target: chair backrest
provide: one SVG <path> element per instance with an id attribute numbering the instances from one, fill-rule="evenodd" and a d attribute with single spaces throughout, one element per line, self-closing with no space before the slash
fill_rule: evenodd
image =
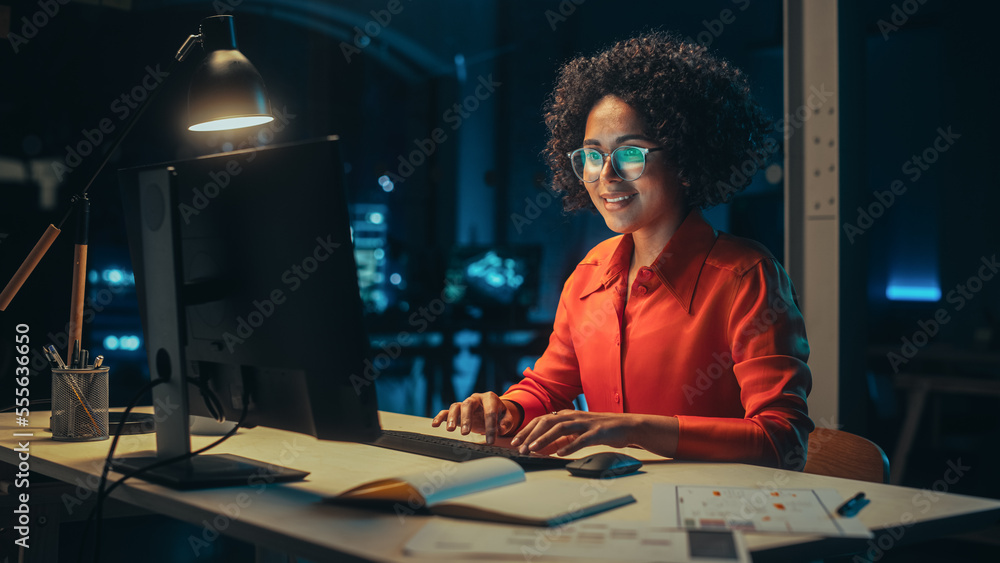
<path id="1" fill-rule="evenodd" d="M 805 473 L 824 475 L 881 483 L 889 483 L 889 462 L 883 450 L 876 444 L 862 437 L 843 431 L 818 427 L 810 434 L 807 455 L 807 461 L 804 469 Z"/>

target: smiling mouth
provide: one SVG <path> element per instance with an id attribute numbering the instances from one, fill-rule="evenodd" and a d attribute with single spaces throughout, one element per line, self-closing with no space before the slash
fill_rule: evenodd
<path id="1" fill-rule="evenodd" d="M 618 197 L 612 198 L 604 198 L 607 203 L 615 203 L 625 201 L 638 194 L 634 193 L 632 194 L 626 195 Z"/>

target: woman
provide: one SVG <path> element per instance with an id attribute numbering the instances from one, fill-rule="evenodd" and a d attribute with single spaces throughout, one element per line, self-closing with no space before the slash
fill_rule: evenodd
<path id="1" fill-rule="evenodd" d="M 812 385 L 804 326 L 788 275 L 766 248 L 754 242 L 714 231 L 699 211 L 727 200 L 751 181 L 734 172 L 749 163 L 755 168 L 765 145 L 765 117 L 750 95 L 745 76 L 730 64 L 668 34 L 654 33 L 620 42 L 596 56 L 573 59 L 561 71 L 545 115 L 550 134 L 545 154 L 567 210 L 596 209 L 617 236 L 598 245 L 581 261 L 564 286 L 547 351 L 503 396 L 479 392 L 439 413 L 431 425 L 484 433 L 488 444 L 497 436 L 515 435 L 511 443 L 523 453 L 542 451 L 568 455 L 587 445 L 637 446 L 670 458 L 746 462 L 801 470 L 812 425 L 805 400 Z M 583 392 L 591 412 L 572 410 L 572 400 Z"/>

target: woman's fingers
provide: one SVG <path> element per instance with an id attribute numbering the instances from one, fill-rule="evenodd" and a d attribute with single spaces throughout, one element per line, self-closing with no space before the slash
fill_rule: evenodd
<path id="1" fill-rule="evenodd" d="M 510 445 L 517 448 L 521 454 L 536 453 L 547 455 L 557 454 L 563 456 L 571 454 L 585 447 L 602 444 L 617 447 L 623 447 L 629 444 L 629 415 L 615 415 L 567 410 L 533 418 L 513 438 Z M 432 421 L 432 426 L 438 426 L 447 419 L 447 428 L 450 432 L 460 425 L 463 435 L 473 432 L 485 434 L 487 444 L 493 444 L 498 434 L 503 434 L 515 424 L 521 424 L 506 404 L 494 393 L 473 394 L 461 403 L 453 403 L 448 410 L 441 410 Z"/>
<path id="2" fill-rule="evenodd" d="M 454 403 L 446 410 L 441 410 L 431 421 L 432 426 L 437 427 L 446 422 L 446 430 L 453 431 L 459 427 L 462 434 L 466 435 L 472 432 L 486 434 L 486 443 L 493 444 L 499 430 L 504 430 L 503 426 L 506 422 L 506 427 L 510 427 L 510 423 L 507 408 L 494 392 L 474 394 L 462 401 Z"/>
<path id="3" fill-rule="evenodd" d="M 560 456 L 567 456 L 585 447 L 599 444 L 599 433 L 592 429 L 579 435 L 566 440 L 563 442 L 557 441 L 551 446 L 556 448 L 555 453 Z"/>
<path id="4" fill-rule="evenodd" d="M 461 415 L 462 403 L 454 403 L 446 410 L 442 410 L 432 419 L 431 424 L 434 428 L 440 426 L 442 422 L 447 422 L 446 427 L 447 431 L 454 431 L 458 423 L 461 419 Z"/>
<path id="5" fill-rule="evenodd" d="M 482 401 L 483 415 L 483 421 L 484 425 L 483 430 L 487 444 L 493 444 L 497 433 L 499 424 L 506 412 L 506 408 L 498 396 L 493 393 L 489 393 L 484 396 Z"/>
<path id="6" fill-rule="evenodd" d="M 432 419 L 431 424 L 434 427 L 438 427 L 443 421 L 447 420 L 450 410 L 442 410 Z"/>
<path id="7" fill-rule="evenodd" d="M 513 444 L 518 445 L 519 451 L 523 454 L 542 451 L 553 442 L 561 436 L 571 433 L 573 430 L 568 421 L 568 415 L 562 415 L 554 413 L 535 418 L 515 437 Z"/>

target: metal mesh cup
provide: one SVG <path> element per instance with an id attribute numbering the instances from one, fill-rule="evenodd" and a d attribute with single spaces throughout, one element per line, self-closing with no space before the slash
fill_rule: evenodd
<path id="1" fill-rule="evenodd" d="M 108 379 L 109 367 L 103 366 L 95 369 L 52 369 L 52 412 L 50 423 L 53 439 L 63 441 L 91 441 L 104 440 L 109 437 L 108 407 L 109 403 Z"/>

